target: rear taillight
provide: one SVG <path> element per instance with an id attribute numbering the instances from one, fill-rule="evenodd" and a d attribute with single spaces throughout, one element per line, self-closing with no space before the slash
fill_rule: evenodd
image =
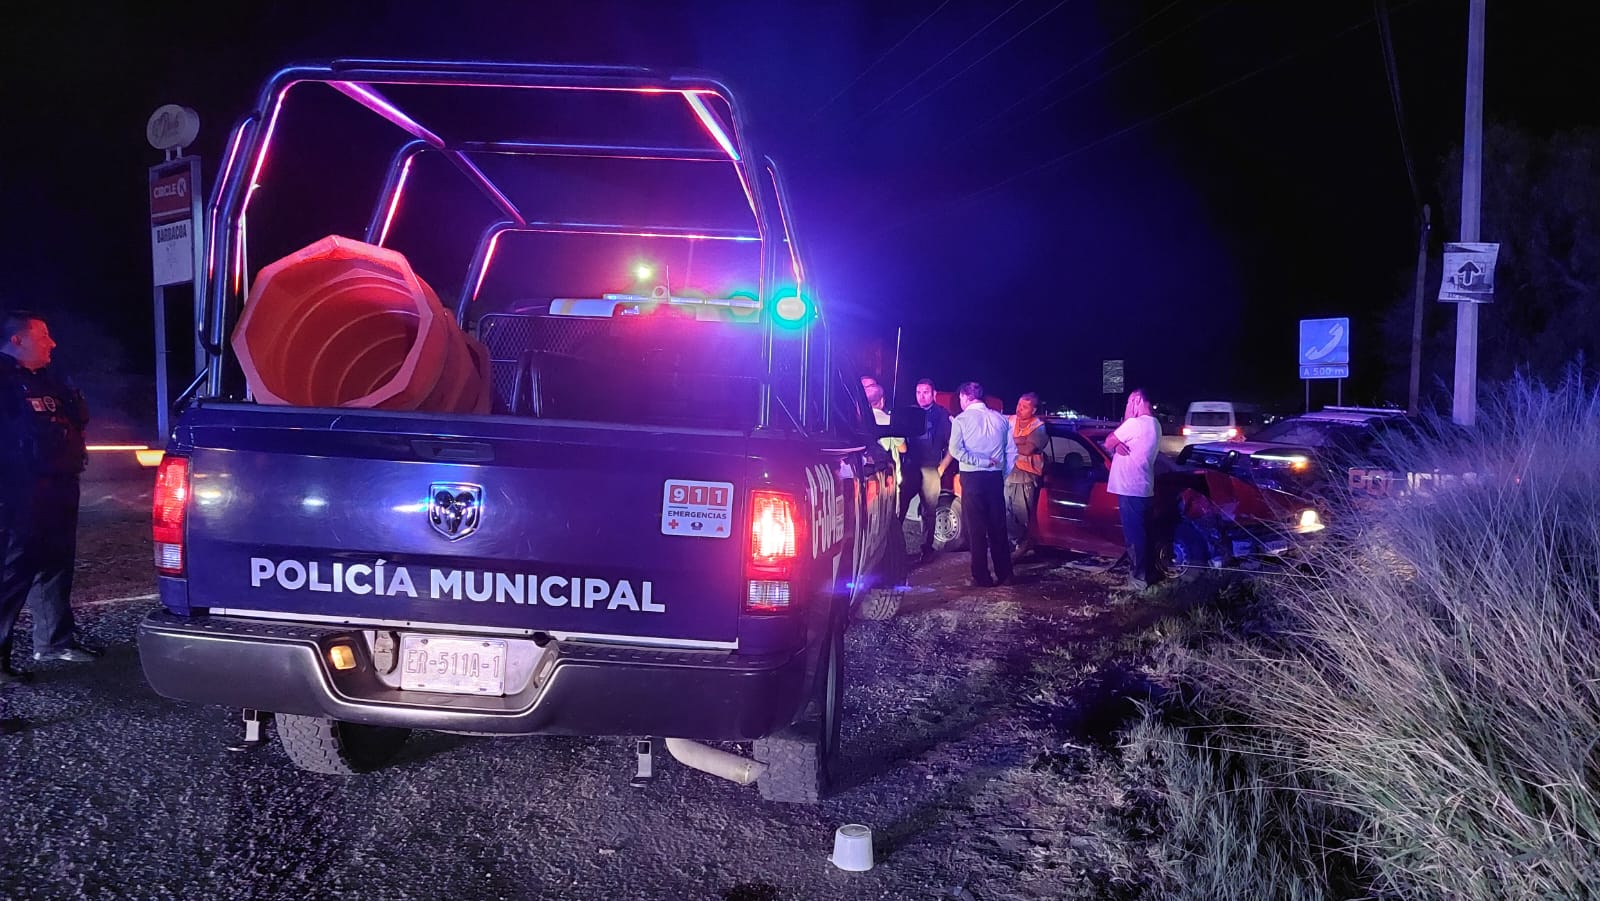
<path id="1" fill-rule="evenodd" d="M 1229 427 L 1225 434 L 1227 440 L 1232 440 L 1240 437 L 1237 428 L 1233 428 Z"/>
<path id="2" fill-rule="evenodd" d="M 165 575 L 182 575 L 185 567 L 184 525 L 189 488 L 188 458 L 168 455 L 164 457 L 159 465 L 154 492 L 152 513 L 154 549 L 154 562 L 159 573 Z"/>
<path id="3" fill-rule="evenodd" d="M 759 488 L 751 493 L 749 508 L 750 532 L 750 554 L 746 564 L 747 588 L 745 612 L 765 614 L 779 613 L 792 609 L 791 572 L 801 537 L 797 504 L 793 496 L 785 492 Z"/>
<path id="4" fill-rule="evenodd" d="M 1193 432 L 1191 428 L 1185 425 L 1182 429 L 1182 435 L 1186 437 L 1191 436 Z"/>

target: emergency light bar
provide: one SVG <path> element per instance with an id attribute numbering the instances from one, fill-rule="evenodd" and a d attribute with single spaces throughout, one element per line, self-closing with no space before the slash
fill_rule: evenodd
<path id="1" fill-rule="evenodd" d="M 673 297 L 623 294 L 606 294 L 599 298 L 559 298 L 551 301 L 548 315 L 596 318 L 609 318 L 638 315 L 650 308 L 665 305 L 684 308 L 684 313 L 692 309 L 698 321 L 744 321 L 744 317 L 737 315 L 753 313 L 761 308 L 759 302 L 743 297 L 721 298 Z"/>

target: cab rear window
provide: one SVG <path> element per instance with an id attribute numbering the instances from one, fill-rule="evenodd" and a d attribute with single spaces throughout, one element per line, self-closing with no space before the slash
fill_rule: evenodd
<path id="1" fill-rule="evenodd" d="M 755 322 L 708 322 L 670 313 L 609 318 L 582 318 L 540 315 L 499 317 L 492 328 L 480 329 L 491 352 L 498 411 L 547 419 L 594 421 L 633 425 L 748 430 L 758 423 L 761 359 L 760 328 Z"/>

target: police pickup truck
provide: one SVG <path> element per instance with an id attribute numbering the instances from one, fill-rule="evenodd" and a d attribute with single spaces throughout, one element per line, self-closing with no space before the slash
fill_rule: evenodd
<path id="1" fill-rule="evenodd" d="M 876 439 L 905 431 L 901 422 L 877 432 L 855 377 L 838 373 L 826 319 L 808 280 L 789 202 L 772 161 L 752 154 L 736 100 L 718 81 L 625 68 L 349 60 L 280 71 L 232 134 L 207 219 L 204 344 L 211 356 L 187 396 L 158 472 L 153 524 L 160 602 L 138 631 L 147 681 L 165 697 L 244 710 L 248 742 L 270 721 L 289 760 L 314 773 L 361 773 L 393 760 L 411 729 L 498 736 L 597 735 L 635 738 L 640 780 L 652 775 L 652 749 L 784 801 L 814 802 L 825 791 L 838 743 L 845 688 L 844 633 L 852 618 L 892 616 L 905 560 L 890 460 Z M 430 344 L 435 329 L 454 333 L 459 360 Z"/>
<path id="2" fill-rule="evenodd" d="M 1448 443 L 1458 436 L 1450 423 L 1410 416 L 1398 409 L 1333 406 L 1280 420 L 1245 440 L 1190 445 L 1180 454 L 1179 461 L 1207 469 L 1225 471 L 1260 486 L 1309 498 L 1334 497 L 1345 500 L 1426 495 L 1463 477 L 1458 473 L 1413 470 L 1401 460 L 1414 457 L 1419 443 Z"/>

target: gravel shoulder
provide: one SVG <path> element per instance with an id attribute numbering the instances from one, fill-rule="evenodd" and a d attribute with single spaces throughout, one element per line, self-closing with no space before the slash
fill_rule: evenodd
<path id="1" fill-rule="evenodd" d="M 0 739 L 0 829 L 9 847 L 0 860 L 0 895 L 11 898 L 292 898 L 340 896 L 516 898 L 1130 898 L 1150 889 L 1137 793 L 1125 781 L 1113 734 L 1150 690 L 1142 674 L 1143 635 L 1173 610 L 1174 598 L 1130 595 L 1112 575 L 1078 569 L 1062 556 L 1020 564 L 1018 585 L 978 592 L 966 585 L 965 555 L 941 558 L 917 570 L 902 612 L 894 621 L 857 623 L 848 634 L 844 780 L 837 795 L 812 808 L 765 803 L 754 792 L 660 759 L 655 783 L 630 790 L 631 748 L 625 739 L 415 737 L 398 765 L 367 777 L 344 779 L 296 772 L 275 744 L 242 756 L 223 750 L 238 734 L 230 712 L 168 702 L 147 689 L 139 669 L 133 631 L 153 600 L 131 600 L 151 593 L 147 506 L 112 503 L 85 509 L 76 596 L 83 626 L 110 651 L 92 666 L 39 665 L 36 684 L 5 693 L 6 715 L 27 717 L 29 729 Z M 835 827 L 854 821 L 873 828 L 878 866 L 868 873 L 843 873 L 827 863 Z"/>

